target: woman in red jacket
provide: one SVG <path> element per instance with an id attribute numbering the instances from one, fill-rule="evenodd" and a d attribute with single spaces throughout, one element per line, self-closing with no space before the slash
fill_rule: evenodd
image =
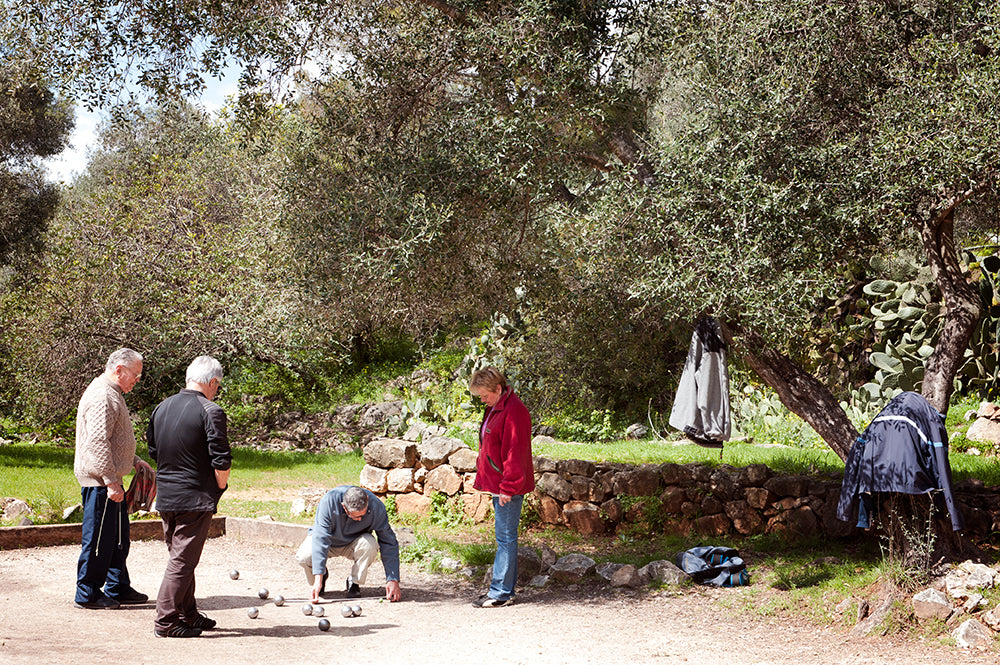
<path id="1" fill-rule="evenodd" d="M 525 406 L 509 387 L 503 374 L 494 367 L 487 367 L 473 372 L 469 386 L 470 392 L 484 402 L 486 407 L 480 431 L 480 443 L 475 488 L 492 493 L 497 547 L 489 591 L 473 602 L 474 607 L 500 607 L 513 604 L 517 570 L 518 528 L 524 495 L 535 488 L 531 446 L 531 418 Z"/>

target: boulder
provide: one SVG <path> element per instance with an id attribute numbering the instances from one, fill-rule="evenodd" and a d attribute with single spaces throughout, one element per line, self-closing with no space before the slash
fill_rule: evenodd
<path id="1" fill-rule="evenodd" d="M 647 579 L 664 584 L 668 584 L 675 585 L 680 584 L 688 580 L 689 576 L 672 562 L 664 560 L 658 560 L 649 563 L 638 571 Z"/>
<path id="2" fill-rule="evenodd" d="M 763 464 L 751 464 L 741 470 L 739 483 L 747 488 L 752 487 L 761 487 L 772 477 L 772 472 L 769 467 Z"/>
<path id="3" fill-rule="evenodd" d="M 390 468 L 409 468 L 415 466 L 417 458 L 417 446 L 412 442 L 400 439 L 378 438 L 371 441 L 363 449 L 364 458 L 367 464 L 385 469 Z"/>
<path id="4" fill-rule="evenodd" d="M 528 586 L 538 588 L 542 588 L 548 585 L 548 583 L 550 580 L 550 575 L 541 574 L 535 576 L 528 582 Z"/>
<path id="5" fill-rule="evenodd" d="M 557 462 L 557 472 L 571 476 L 575 475 L 589 477 L 593 476 L 596 471 L 596 467 L 593 462 L 582 460 L 570 459 L 572 460 L 561 460 Z"/>
<path id="6" fill-rule="evenodd" d="M 584 501 L 588 501 L 591 493 L 590 488 L 591 478 L 577 475 L 572 475 L 569 480 L 571 487 L 571 495 L 574 500 Z"/>
<path id="7" fill-rule="evenodd" d="M 414 468 L 394 468 L 387 471 L 387 491 L 396 493 L 411 492 L 414 488 Z"/>
<path id="8" fill-rule="evenodd" d="M 717 514 L 700 517 L 693 520 L 694 524 L 694 528 L 697 533 L 709 536 L 721 536 L 729 533 L 732 527 L 732 523 L 724 513 Z"/>
<path id="9" fill-rule="evenodd" d="M 567 481 L 557 474 L 552 472 L 547 472 L 542 474 L 536 483 L 536 490 L 551 497 L 560 502 L 564 503 L 572 499 L 572 485 Z"/>
<path id="10" fill-rule="evenodd" d="M 765 482 L 763 486 L 775 495 L 779 497 L 804 497 L 809 494 L 810 478 L 803 476 L 774 476 Z"/>
<path id="11" fill-rule="evenodd" d="M 452 497 L 462 489 L 462 477 L 456 472 L 454 468 L 447 464 L 442 464 L 434 468 L 429 471 L 424 483 L 426 493 L 428 488 L 442 492 Z"/>
<path id="12" fill-rule="evenodd" d="M 774 494 L 768 490 L 762 487 L 747 487 L 745 491 L 746 502 L 749 506 L 758 510 L 763 510 L 773 502 L 776 498 Z"/>
<path id="13" fill-rule="evenodd" d="M 548 570 L 558 559 L 557 553 L 549 546 L 543 544 L 541 550 L 541 557 L 543 568 L 543 570 Z"/>
<path id="14" fill-rule="evenodd" d="M 644 425 L 636 422 L 628 427 L 625 432 L 625 438 L 631 440 L 636 440 L 645 438 L 649 434 L 649 429 Z"/>
<path id="15" fill-rule="evenodd" d="M 420 464 L 425 468 L 432 470 L 444 464 L 448 461 L 450 455 L 461 448 L 466 448 L 465 444 L 461 441 L 455 438 L 439 436 L 432 436 L 424 439 L 418 446 L 417 450 L 420 460 Z"/>
<path id="16" fill-rule="evenodd" d="M 994 638 L 992 632 L 984 625 L 980 621 L 973 619 L 968 619 L 951 633 L 957 645 L 962 648 L 984 647 L 991 644 Z"/>
<path id="17" fill-rule="evenodd" d="M 520 546 L 517 551 L 518 583 L 523 585 L 527 583 L 537 575 L 541 573 L 542 565 L 542 561 L 537 551 L 533 548 L 524 546 Z"/>
<path id="18" fill-rule="evenodd" d="M 585 501 L 570 501 L 563 506 L 563 517 L 570 528 L 584 535 L 596 535 L 604 532 L 604 522 L 601 516 L 598 506 Z"/>
<path id="19" fill-rule="evenodd" d="M 725 512 L 727 516 L 731 520 L 736 531 L 744 535 L 762 533 L 765 525 L 764 521 L 759 512 L 750 507 L 746 501 L 731 501 L 725 504 Z"/>
<path id="20" fill-rule="evenodd" d="M 403 401 L 399 400 L 394 400 L 371 405 L 363 410 L 358 421 L 358 426 L 363 429 L 373 429 L 382 427 L 389 423 L 390 419 L 394 416 L 398 416 L 402 411 Z"/>
<path id="21" fill-rule="evenodd" d="M 549 568 L 549 574 L 556 579 L 565 582 L 578 582 L 595 570 L 596 562 L 591 558 L 581 554 L 573 553 L 560 558 Z"/>
<path id="22" fill-rule="evenodd" d="M 679 487 L 671 486 L 666 489 L 660 496 L 662 506 L 665 513 L 671 515 L 679 515 L 681 512 L 681 508 L 686 499 L 685 491 Z"/>
<path id="23" fill-rule="evenodd" d="M 378 494 L 384 493 L 388 490 L 387 483 L 387 469 L 365 464 L 360 473 L 359 486 Z"/>
<path id="24" fill-rule="evenodd" d="M 542 495 L 539 500 L 539 516 L 541 521 L 546 524 L 557 524 L 562 522 L 562 508 L 558 501 L 547 495 Z"/>
<path id="25" fill-rule="evenodd" d="M 464 446 L 452 452 L 448 457 L 448 463 L 460 473 L 466 473 L 475 472 L 477 468 L 478 453 L 467 446 Z"/>
<path id="26" fill-rule="evenodd" d="M 27 516 L 33 514 L 31 507 L 23 500 L 15 498 L 7 501 L 3 513 L 3 521 L 18 521 L 22 518 Z"/>
<path id="27" fill-rule="evenodd" d="M 661 474 L 655 465 L 642 465 L 635 468 L 619 472 L 614 475 L 613 486 L 614 495 L 648 496 L 657 494 L 661 478 Z"/>
<path id="28" fill-rule="evenodd" d="M 969 427 L 965 435 L 970 440 L 979 442 L 1000 443 L 1000 422 L 991 419 L 983 418 L 977 418 Z"/>
<path id="29" fill-rule="evenodd" d="M 409 493 L 397 494 L 395 498 L 397 513 L 422 516 L 430 516 L 432 508 L 432 501 L 430 497 L 414 492 Z"/>
<path id="30" fill-rule="evenodd" d="M 911 601 L 916 619 L 921 620 L 938 619 L 942 621 L 946 621 L 952 613 L 952 607 L 946 595 L 940 591 L 932 588 L 928 588 L 914 595 Z"/>
<path id="31" fill-rule="evenodd" d="M 464 513 L 468 518 L 477 523 L 485 521 L 489 516 L 492 510 L 492 498 L 490 493 L 475 491 L 463 493 L 462 498 L 464 506 Z"/>
<path id="32" fill-rule="evenodd" d="M 536 474 L 551 473 L 557 472 L 557 461 L 550 458 L 538 456 L 533 457 L 533 467 Z"/>
<path id="33" fill-rule="evenodd" d="M 648 583 L 648 579 L 644 579 L 634 565 L 626 564 L 613 573 L 609 581 L 612 587 L 629 587 L 633 588 L 642 586 Z"/>
<path id="34" fill-rule="evenodd" d="M 723 469 L 719 469 L 712 473 L 709 484 L 709 489 L 713 496 L 724 502 L 731 500 L 735 497 L 737 489 L 737 484 L 732 475 L 727 471 Z"/>
<path id="35" fill-rule="evenodd" d="M 595 573 L 602 578 L 608 581 L 610 581 L 615 573 L 625 565 L 625 564 L 614 562 L 604 562 L 595 566 Z"/>

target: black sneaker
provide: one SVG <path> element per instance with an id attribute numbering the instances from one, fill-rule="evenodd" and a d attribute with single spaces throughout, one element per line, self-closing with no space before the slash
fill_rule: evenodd
<path id="1" fill-rule="evenodd" d="M 505 600 L 500 600 L 492 598 L 485 594 L 484 594 L 472 602 L 472 606 L 479 608 L 487 608 L 508 606 L 514 604 L 514 598 L 512 597 Z"/>
<path id="2" fill-rule="evenodd" d="M 210 630 L 216 627 L 217 623 L 216 620 L 212 619 L 201 613 L 198 613 L 193 619 L 189 618 L 185 618 L 183 622 L 186 625 L 192 628 L 203 630 Z"/>
<path id="3" fill-rule="evenodd" d="M 147 594 L 142 593 L 130 588 L 126 593 L 112 598 L 123 605 L 136 605 L 148 603 L 149 599 Z"/>
<path id="4" fill-rule="evenodd" d="M 74 606 L 83 609 L 117 609 L 120 605 L 119 601 L 105 596 L 104 596 L 92 601 L 74 601 Z"/>
<path id="5" fill-rule="evenodd" d="M 348 598 L 356 598 L 361 596 L 361 591 L 359 585 L 356 583 L 352 583 L 348 577 L 346 584 L 346 594 Z"/>
<path id="6" fill-rule="evenodd" d="M 178 623 L 164 630 L 158 629 L 154 629 L 155 636 L 164 638 L 168 637 L 177 638 L 182 638 L 197 637 L 201 635 L 202 630 L 188 626 L 182 623 Z"/>

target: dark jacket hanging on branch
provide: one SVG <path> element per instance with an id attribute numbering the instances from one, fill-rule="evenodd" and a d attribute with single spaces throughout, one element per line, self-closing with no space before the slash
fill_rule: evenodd
<path id="1" fill-rule="evenodd" d="M 702 318 L 696 325 L 669 419 L 670 426 L 682 431 L 687 438 L 702 446 L 720 448 L 731 436 L 731 425 L 728 375 L 725 343 L 722 338 L 718 322 L 712 318 Z"/>
<path id="2" fill-rule="evenodd" d="M 907 494 L 921 494 L 939 491 L 951 518 L 953 531 L 964 529 L 964 519 L 955 502 L 948 453 L 948 437 L 943 415 L 934 409 L 924 397 L 914 392 L 904 392 L 891 400 L 875 418 L 849 451 L 837 513 L 839 519 L 849 521 L 856 501 L 860 499 L 858 527 L 868 528 L 872 494 L 879 492 L 897 492 Z"/>

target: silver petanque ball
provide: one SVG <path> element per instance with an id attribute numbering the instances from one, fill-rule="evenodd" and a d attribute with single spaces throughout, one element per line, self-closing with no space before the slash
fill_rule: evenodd
<path id="1" fill-rule="evenodd" d="M 248 618 L 255 619 L 259 616 L 259 609 L 256 607 L 250 607 L 247 611 Z"/>
<path id="2" fill-rule="evenodd" d="M 285 602 L 285 598 L 281 595 L 276 595 L 273 601 L 275 606 L 283 606 Z"/>
<path id="3" fill-rule="evenodd" d="M 312 615 L 313 611 L 313 606 L 307 603 L 302 605 L 301 610 L 303 614 L 307 616 Z"/>
<path id="4" fill-rule="evenodd" d="M 229 575 L 232 580 L 236 580 L 239 578 L 239 574 L 240 574 L 238 570 L 234 569 L 230 571 Z"/>
<path id="5" fill-rule="evenodd" d="M 325 610 L 323 606 L 319 605 L 314 605 L 312 612 L 313 616 L 321 617 L 325 614 Z"/>
<path id="6" fill-rule="evenodd" d="M 361 606 L 356 604 L 356 605 L 351 606 L 352 614 L 353 617 L 361 616 L 362 612 L 362 608 Z"/>
<path id="7" fill-rule="evenodd" d="M 258 597 L 263 600 L 263 599 L 267 599 L 269 595 L 269 592 L 267 588 L 261 588 L 258 592 Z"/>
<path id="8" fill-rule="evenodd" d="M 348 618 L 353 616 L 353 612 L 351 606 L 347 605 L 343 605 L 341 609 L 341 613 L 343 617 Z"/>
<path id="9" fill-rule="evenodd" d="M 331 625 L 329 621 L 325 618 L 318 621 L 318 626 L 319 630 L 324 631 L 324 632 L 329 630 Z"/>

